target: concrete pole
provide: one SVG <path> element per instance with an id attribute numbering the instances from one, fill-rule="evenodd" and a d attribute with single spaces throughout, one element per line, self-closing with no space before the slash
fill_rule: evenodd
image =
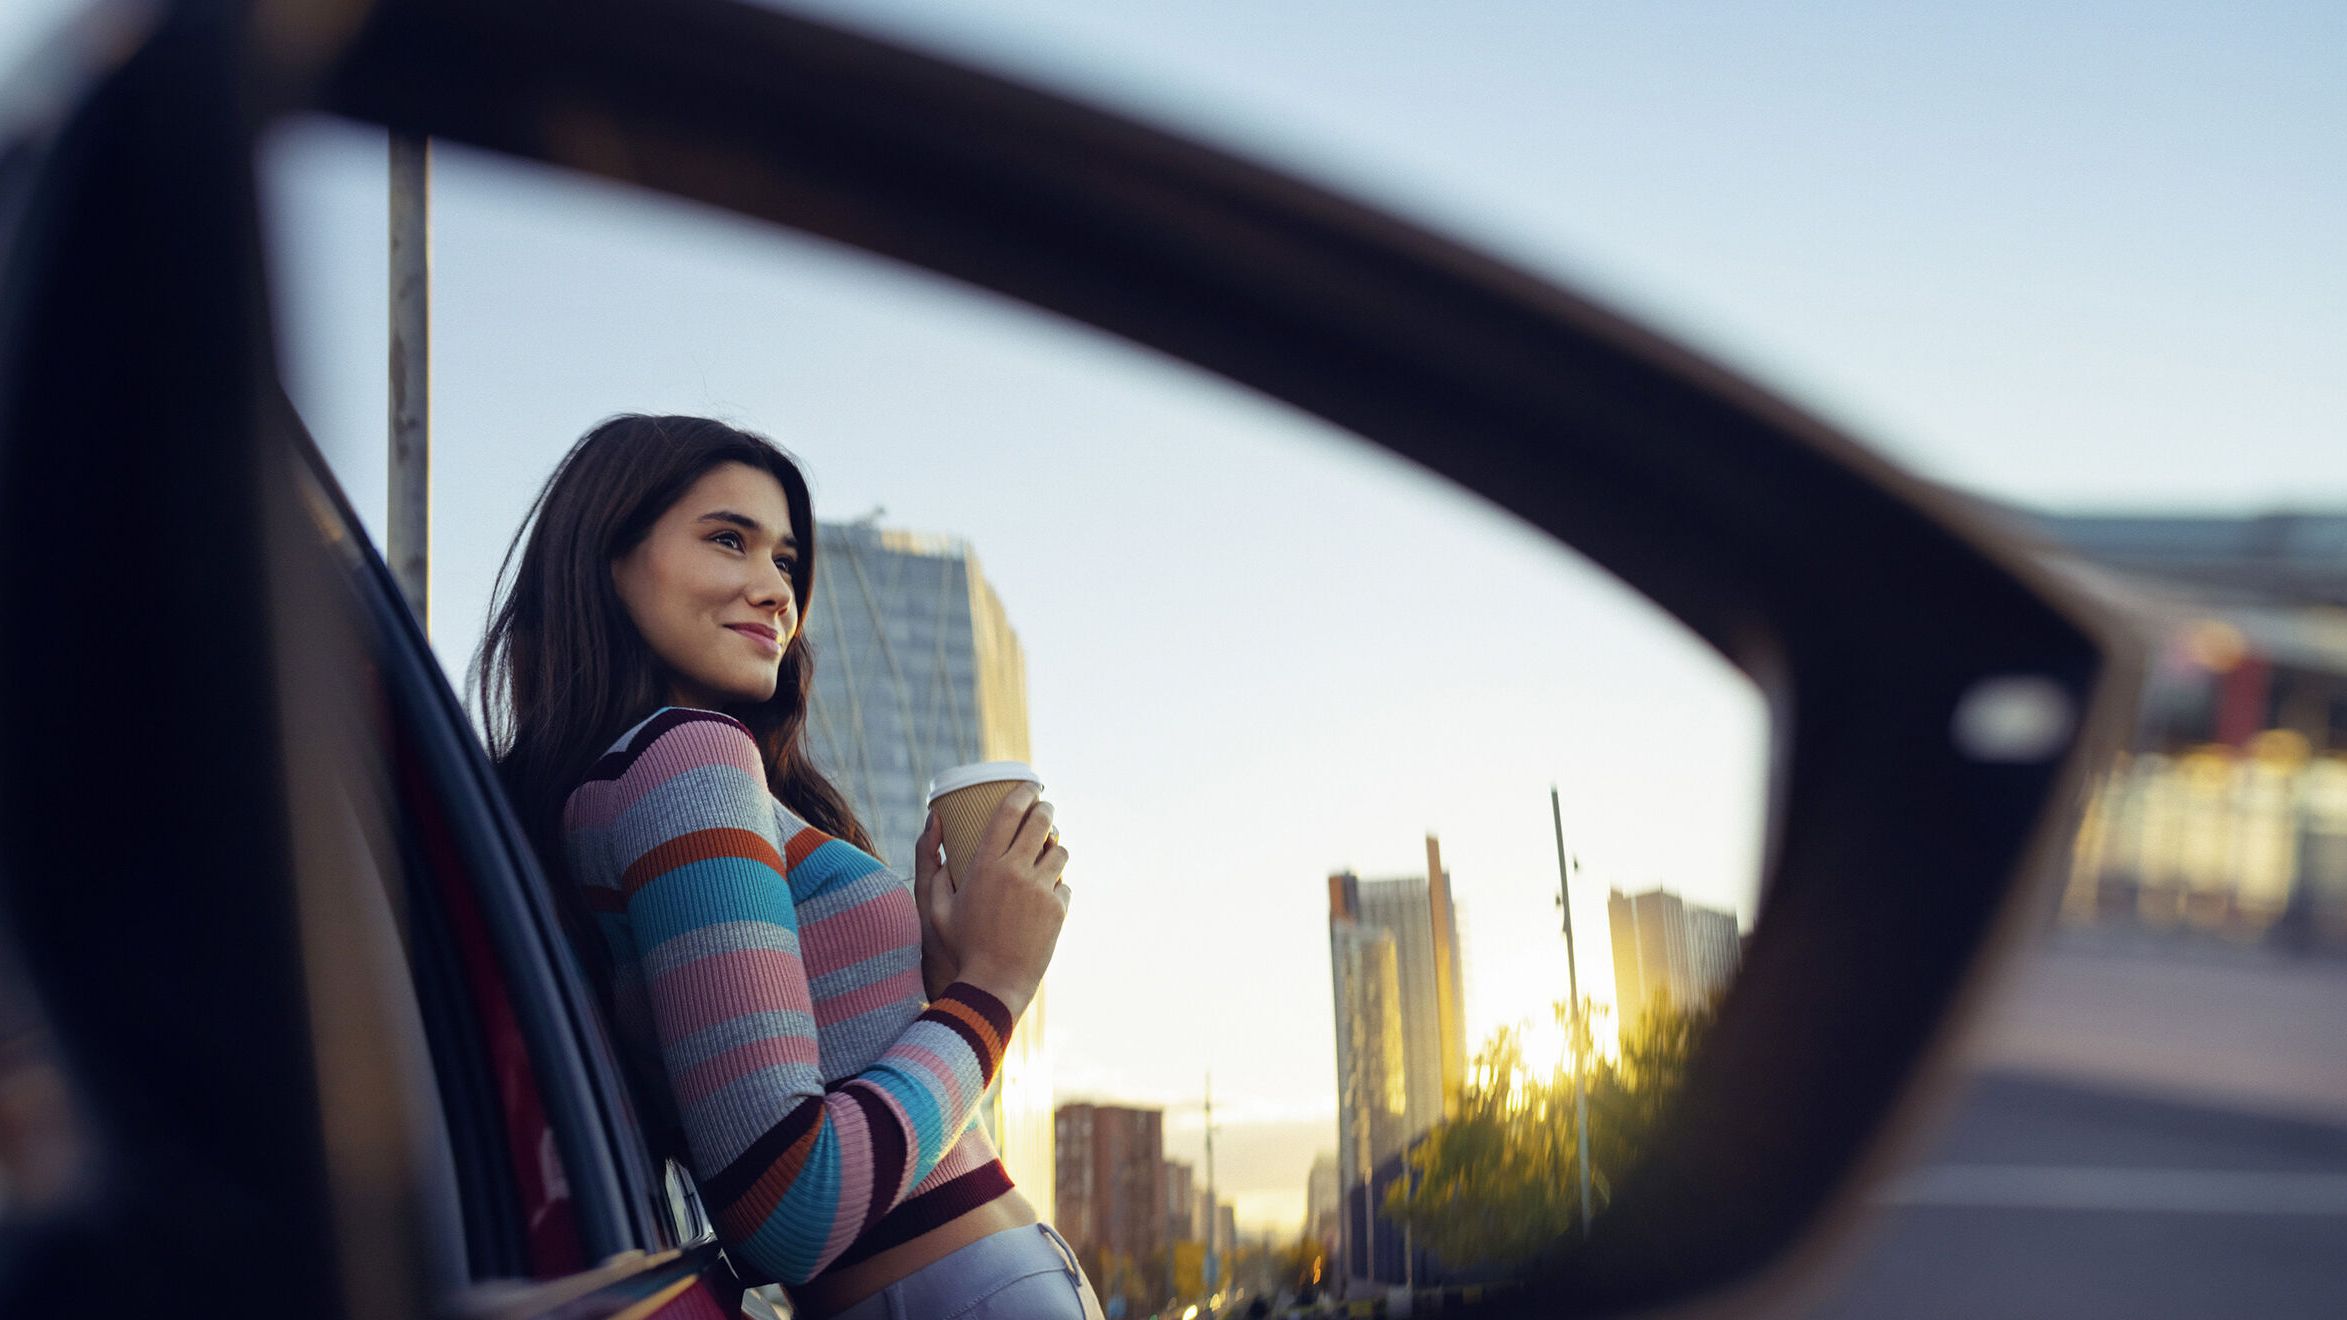
<path id="1" fill-rule="evenodd" d="M 427 137 L 393 132 L 389 139 L 389 462 L 387 559 L 391 570 L 418 622 L 427 628 L 430 543 L 429 210 L 429 150 Z"/>
<path id="2" fill-rule="evenodd" d="M 1207 1180 L 1207 1219 L 1203 1260 L 1203 1285 L 1209 1296 L 1215 1292 L 1219 1276 L 1219 1254 L 1217 1250 L 1220 1217 L 1216 1189 L 1213 1143 L 1214 1130 L 1211 1093 L 1211 1071 L 1206 1074 L 1204 1100 L 1205 1156 Z"/>
<path id="3" fill-rule="evenodd" d="M 1567 948 L 1569 991 L 1568 1041 L 1573 1053 L 1574 1098 L 1581 1233 L 1588 1236 L 1592 1212 L 1591 1178 L 1586 1103 L 1585 1064 L 1582 1034 L 1582 1001 L 1578 991 L 1577 970 L 1569 886 L 1569 866 L 1562 835 L 1560 802 L 1557 788 L 1552 784 L 1552 821 L 1555 832 L 1560 878 L 1558 905 L 1563 915 L 1563 930 Z"/>

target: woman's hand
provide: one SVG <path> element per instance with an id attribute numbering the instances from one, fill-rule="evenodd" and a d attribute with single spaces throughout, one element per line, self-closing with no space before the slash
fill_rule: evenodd
<path id="1" fill-rule="evenodd" d="M 947 945 L 932 900 L 933 890 L 943 885 L 941 853 L 942 827 L 935 813 L 931 812 L 915 844 L 914 892 L 921 919 L 922 940 L 921 965 L 925 996 L 933 1000 L 959 976 L 958 959 Z"/>
<path id="2" fill-rule="evenodd" d="M 1069 855 L 1052 826 L 1052 807 L 1040 799 L 1038 786 L 1022 783 L 1007 795 L 981 835 L 967 874 L 932 872 L 922 904 L 925 922 L 932 923 L 939 938 L 938 965 L 955 967 L 955 978 L 993 993 L 1015 1017 L 1023 1013 L 1048 966 L 1068 910 L 1070 891 L 1060 878 Z M 925 973 L 929 962 L 925 927 Z"/>

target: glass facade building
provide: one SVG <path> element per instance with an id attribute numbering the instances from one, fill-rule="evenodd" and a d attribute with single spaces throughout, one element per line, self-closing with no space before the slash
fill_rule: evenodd
<path id="1" fill-rule="evenodd" d="M 1344 1271 L 1353 1281 L 1401 1283 L 1412 1274 L 1399 1229 L 1379 1210 L 1376 1181 L 1398 1167 L 1409 1145 L 1440 1122 L 1464 1079 L 1465 1036 L 1457 916 L 1435 839 L 1427 839 L 1428 876 L 1366 881 L 1346 872 L 1329 878 L 1332 985 L 1338 1080 L 1338 1178 L 1347 1205 L 1340 1228 Z"/>
<path id="2" fill-rule="evenodd" d="M 1679 895 L 1660 888 L 1633 895 L 1616 890 L 1609 893 L 1608 912 L 1615 976 L 1617 1021 L 1627 1030 L 1655 1003 L 1687 1009 L 1709 1002 L 1732 981 L 1741 960 L 1741 932 L 1734 913 L 1685 902 Z"/>

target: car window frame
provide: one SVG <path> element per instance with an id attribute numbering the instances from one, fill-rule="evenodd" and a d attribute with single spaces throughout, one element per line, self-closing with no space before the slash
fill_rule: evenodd
<path id="1" fill-rule="evenodd" d="M 102 176 L 44 171 L 27 241 L 10 250 L 6 388 L 10 433 L 65 433 L 69 392 L 105 369 L 146 371 L 185 412 L 155 418 L 132 390 L 98 411 L 118 435 L 197 433 L 220 444 L 212 464 L 166 453 L 155 471 L 221 503 L 192 524 L 228 550 L 216 573 L 268 579 L 251 535 L 222 520 L 259 507 L 270 481 L 255 419 L 272 372 L 249 182 L 252 134 L 272 116 L 313 107 L 661 190 L 908 261 L 1149 345 L 1300 406 L 1484 495 L 1613 571 L 1763 682 L 1780 712 L 1784 791 L 1769 854 L 1769 934 L 1763 934 L 1675 1113 L 1680 1143 L 1640 1171 L 1586 1245 L 1563 1244 L 1545 1296 L 1580 1309 L 1653 1305 L 1717 1290 L 1779 1257 L 1852 1187 L 1991 949 L 2011 944 L 2042 885 L 2017 884 L 2058 850 L 2083 765 L 2126 701 L 2099 618 L 1968 511 L 1765 392 L 1579 298 L 1345 200 L 1117 117 L 790 15 L 708 0 L 593 5 L 551 22 L 541 8 L 392 0 L 353 13 L 355 26 L 288 27 L 249 43 L 237 8 L 191 3 L 168 9 L 144 45 L 126 39 L 64 132 Z M 1946 746 L 1949 710 L 1982 680 L 2016 672 L 2043 679 L 2078 712 L 2068 741 L 2029 764 L 1979 764 Z M 138 305 L 128 277 L 176 260 L 163 281 L 226 324 L 210 341 L 171 325 L 177 364 L 92 349 L 97 318 Z M 120 272 L 96 259 L 130 232 L 109 188 L 139 203 L 183 173 L 211 182 L 178 209 L 183 223 Z M 308 1203 L 320 1161 L 304 1147 L 252 1181 L 272 1202 Z M 189 630 L 241 648 L 269 632 L 242 607 Z M 267 715 L 261 679 L 222 680 L 223 718 Z M 214 791 L 252 793 L 275 748 L 255 746 Z M 38 655 L 0 674 L 72 692 L 74 675 Z M 273 953 L 235 991 L 260 1007 L 288 960 Z M 74 768 L 15 809 L 66 803 Z M 79 931 L 71 905 L 42 915 L 44 934 Z M 52 458 L 16 452 L 5 476 L 43 471 Z M 64 255 L 56 270 L 24 270 L 33 250 Z M 277 902 L 274 870 L 251 881 L 263 903 Z M 287 825 L 261 810 L 250 826 L 276 838 Z M 251 1116 L 287 1109 L 298 1084 Z M 268 1077 L 304 1066 L 292 1047 Z M 541 1005 L 552 1032 L 568 1009 Z M 510 938 L 545 939 L 521 919 Z"/>

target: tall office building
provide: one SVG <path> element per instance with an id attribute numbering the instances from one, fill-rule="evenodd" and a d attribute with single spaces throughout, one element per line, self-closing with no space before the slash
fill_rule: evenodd
<path id="1" fill-rule="evenodd" d="M 1333 1259 L 1341 1245 L 1340 1168 L 1334 1153 L 1324 1152 L 1316 1155 L 1308 1175 L 1305 1235 L 1316 1243 L 1324 1256 Z"/>
<path id="2" fill-rule="evenodd" d="M 1631 896 L 1616 890 L 1609 894 L 1608 909 L 1619 1022 L 1626 1028 L 1657 1001 L 1677 1008 L 1704 1004 L 1730 984 L 1740 963 L 1741 941 L 1735 913 L 1685 902 L 1679 895 L 1660 888 Z"/>
<path id="3" fill-rule="evenodd" d="M 968 546 L 955 539 L 887 529 L 868 522 L 819 525 L 819 589 L 804 631 L 817 650 L 816 683 L 807 738 L 816 761 L 849 798 L 885 858 L 902 864 L 926 817 L 925 784 L 943 769 L 983 759 L 1030 759 L 1024 656 L 1002 605 Z"/>
<path id="4" fill-rule="evenodd" d="M 909 877 L 911 846 L 926 818 L 926 784 L 939 771 L 972 761 L 1029 758 L 1024 655 L 1004 609 L 969 546 L 955 539 L 887 529 L 869 520 L 818 525 L 820 587 L 803 630 L 817 657 L 807 739 L 812 760 L 846 796 L 882 856 Z M 1052 1084 L 1045 1030 L 1047 993 L 1040 988 L 1016 1029 L 996 1082 L 980 1103 L 979 1116 L 1017 1185 L 1048 1221 L 1055 1182 Z"/>
<path id="5" fill-rule="evenodd" d="M 1342 1261 L 1348 1275 L 1370 1278 L 1378 1222 L 1361 1190 L 1377 1166 L 1402 1149 L 1407 1102 L 1399 980 L 1393 933 L 1364 926 L 1350 914 L 1358 910 L 1358 880 L 1348 874 L 1330 877 L 1332 978 L 1334 994 L 1339 1131 L 1338 1167 L 1348 1206 L 1340 1227 Z"/>
<path id="6" fill-rule="evenodd" d="M 1428 876 L 1366 881 L 1348 877 L 1351 908 L 1344 916 L 1362 928 L 1391 934 L 1401 1017 L 1406 1098 L 1404 1124 L 1406 1135 L 1415 1137 L 1439 1122 L 1464 1080 L 1466 1050 L 1456 910 L 1451 897 L 1448 873 L 1441 866 L 1438 840 L 1431 835 L 1426 840 Z M 1332 888 L 1331 927 L 1340 917 Z"/>
<path id="7" fill-rule="evenodd" d="M 1167 1161 L 1165 1165 L 1166 1210 L 1167 1236 L 1170 1241 L 1203 1241 L 1202 1232 L 1197 1222 L 1197 1213 L 1194 1166 L 1187 1162 Z"/>
<path id="8" fill-rule="evenodd" d="M 1725 988 L 1733 979 L 1741 961 L 1741 937 L 1735 913 L 1688 903 L 1685 907 L 1687 926 L 1686 947 L 1691 988 L 1698 997 L 1709 998 Z"/>
<path id="9" fill-rule="evenodd" d="M 1373 1175 L 1441 1120 L 1464 1079 L 1465 1045 L 1457 915 L 1436 839 L 1429 835 L 1427 877 L 1364 881 L 1346 872 L 1329 878 L 1331 958 L 1337 1053 L 1339 1125 L 1338 1176 L 1348 1206 L 1342 1224 L 1344 1267 L 1362 1281 L 1399 1282 L 1401 1251 L 1378 1240 L 1394 1232 L 1369 1194 Z"/>
<path id="10" fill-rule="evenodd" d="M 1057 1178 L 1055 1226 L 1081 1254 L 1088 1274 L 1104 1289 L 1111 1285 L 1110 1257 L 1119 1257 L 1145 1275 L 1166 1240 L 1167 1196 L 1161 1109 L 1070 1102 L 1056 1111 Z"/>

